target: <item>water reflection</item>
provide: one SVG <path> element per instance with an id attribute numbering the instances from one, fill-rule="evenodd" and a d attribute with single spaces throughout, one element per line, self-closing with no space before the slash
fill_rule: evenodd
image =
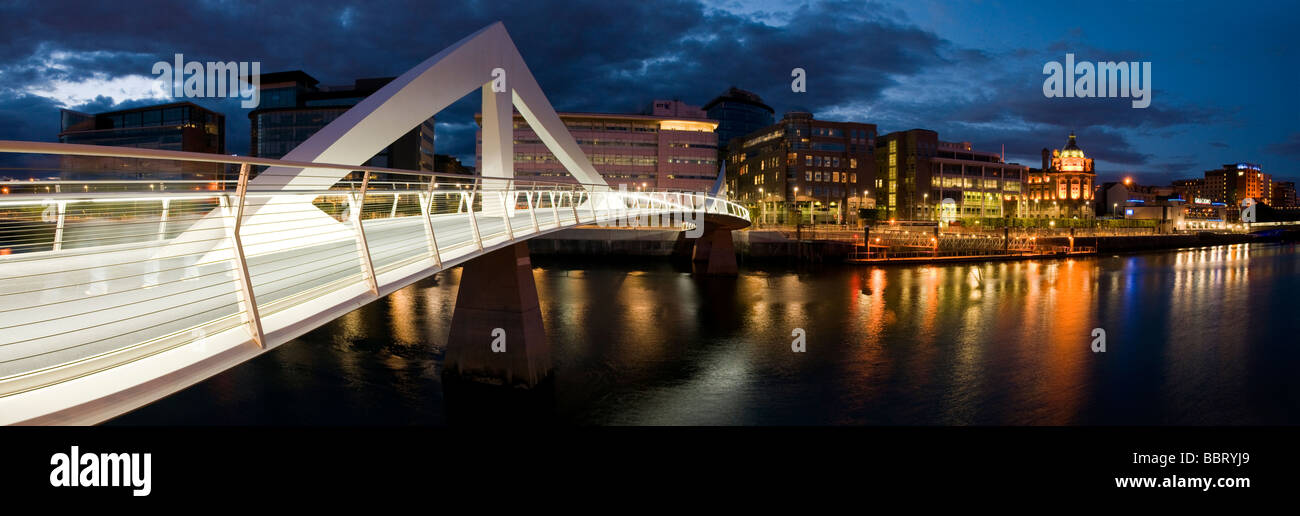
<path id="1" fill-rule="evenodd" d="M 1300 262 L 1296 245 L 1232 245 L 1163 253 L 1048 261 L 877 268 L 822 265 L 808 268 L 748 267 L 736 278 L 703 278 L 661 262 L 561 261 L 535 257 L 535 276 L 555 362 L 554 420 L 582 424 L 1272 424 L 1299 423 L 1296 336 L 1300 330 L 1289 296 L 1300 289 Z M 452 270 L 348 314 L 271 353 L 120 419 L 116 423 L 446 424 L 439 368 L 460 275 Z M 1094 327 L 1107 330 L 1107 353 L 1095 354 L 1089 350 Z M 792 329 L 806 330 L 807 353 L 791 352 Z"/>

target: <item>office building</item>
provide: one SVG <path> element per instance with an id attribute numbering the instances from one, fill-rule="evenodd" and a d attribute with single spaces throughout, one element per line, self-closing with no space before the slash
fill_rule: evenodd
<path id="1" fill-rule="evenodd" d="M 718 177 L 716 121 L 707 118 L 701 109 L 675 100 L 656 100 L 648 114 L 559 113 L 559 117 L 594 167 L 614 189 L 624 184 L 630 191 L 644 188 L 677 189 L 695 192 L 708 192 Z M 514 174 L 516 178 L 571 183 L 576 181 L 543 143 L 520 114 L 514 114 Z M 477 163 L 482 163 L 481 113 L 475 116 L 479 126 L 476 149 Z"/>
<path id="2" fill-rule="evenodd" d="M 916 170 L 918 177 L 928 169 L 930 173 L 930 188 L 924 188 L 924 184 L 899 202 L 899 215 L 908 215 L 906 204 L 911 203 L 923 219 L 950 222 L 961 219 L 1002 218 L 1020 217 L 1026 210 L 1024 183 L 1029 167 L 1014 163 L 1006 163 L 999 153 L 974 150 L 970 142 L 946 142 L 938 140 L 932 156 L 924 157 L 918 151 Z M 903 162 L 902 173 L 912 174 L 910 154 Z M 918 192 L 920 204 L 915 204 Z M 888 141 L 889 134 L 881 139 Z"/>
<path id="3" fill-rule="evenodd" d="M 1273 182 L 1273 196 L 1271 206 L 1280 208 L 1285 207 L 1294 207 L 1300 204 L 1297 200 L 1297 194 L 1295 182 L 1289 181 L 1283 182 Z"/>
<path id="4" fill-rule="evenodd" d="M 869 186 L 875 175 L 874 148 L 877 127 L 873 124 L 816 120 L 810 112 L 787 112 L 780 121 L 734 140 L 726 159 L 728 190 L 732 199 L 749 207 L 752 216 L 761 223 L 845 223 L 857 221 L 859 209 L 875 207 Z"/>
<path id="5" fill-rule="evenodd" d="M 131 147 L 148 149 L 226 154 L 225 116 L 187 101 L 94 114 L 83 113 L 65 109 L 61 110 L 61 130 L 58 136 L 60 143 Z M 220 189 L 224 167 L 214 164 L 83 156 L 63 156 L 61 160 L 61 178 L 68 180 L 146 179 L 201 181 L 216 181 L 210 184 L 194 184 L 197 188 Z"/>
<path id="6" fill-rule="evenodd" d="M 1261 203 L 1268 204 L 1272 202 L 1272 186 L 1271 175 L 1262 172 L 1261 167 L 1256 164 L 1243 162 L 1234 164 L 1225 164 L 1219 169 L 1205 171 L 1206 194 L 1213 202 L 1222 202 L 1234 208 L 1239 208 L 1242 201 L 1247 198 L 1252 198 Z"/>
<path id="7" fill-rule="evenodd" d="M 390 82 L 393 78 L 357 79 L 352 85 L 336 86 L 323 86 L 313 77 L 301 71 L 287 71 L 260 75 L 260 106 L 249 113 L 251 129 L 250 154 L 258 157 L 281 158 L 349 109 Z M 426 171 L 434 171 L 434 119 L 430 118 L 405 134 L 364 164 L 368 166 Z"/>
<path id="8" fill-rule="evenodd" d="M 742 137 L 774 123 L 774 110 L 763 102 L 757 94 L 731 86 L 731 88 L 711 100 L 702 107 L 708 118 L 718 121 L 717 131 L 720 160 L 725 158 L 727 146 L 732 139 Z"/>
<path id="9" fill-rule="evenodd" d="M 877 140 L 875 158 L 878 174 L 871 185 L 878 210 L 890 219 L 955 221 L 961 219 L 1016 217 L 1023 202 L 1023 181 L 1028 168 L 1015 163 L 1005 163 L 1000 154 L 974 150 L 969 142 L 942 142 L 934 130 L 913 129 L 883 135 Z"/>

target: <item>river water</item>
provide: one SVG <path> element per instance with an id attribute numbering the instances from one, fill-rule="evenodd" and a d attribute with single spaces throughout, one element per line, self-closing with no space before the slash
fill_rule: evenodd
<path id="1" fill-rule="evenodd" d="M 580 260 L 534 257 L 534 271 L 555 366 L 553 420 L 571 424 L 656 425 L 849 425 L 1295 424 L 1300 422 L 1300 253 L 1296 244 L 1253 244 L 1086 258 L 925 266 L 744 266 L 736 278 L 698 278 L 665 261 Z M 402 289 L 257 358 L 170 397 L 113 420 L 110 424 L 446 425 L 440 368 L 460 274 L 457 268 Z M 1094 328 L 1105 330 L 1106 352 L 1093 352 Z M 795 329 L 803 329 L 806 352 L 792 352 Z"/>

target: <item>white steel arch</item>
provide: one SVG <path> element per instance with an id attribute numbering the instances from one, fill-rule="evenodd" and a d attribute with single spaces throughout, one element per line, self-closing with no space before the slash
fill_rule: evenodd
<path id="1" fill-rule="evenodd" d="M 403 74 L 352 108 L 286 155 L 284 160 L 360 165 L 407 132 L 454 102 L 477 89 L 482 91 L 484 153 L 480 169 L 485 177 L 513 178 L 513 105 L 536 132 L 546 146 L 578 181 L 589 188 L 607 185 L 602 176 L 593 167 L 542 92 L 501 22 L 497 22 L 470 35 Z M 277 167 L 264 172 L 251 182 L 258 187 L 280 186 L 286 189 L 328 186 L 344 176 L 338 171 L 309 170 Z M 505 92 L 493 92 L 494 70 L 504 71 Z"/>
<path id="2" fill-rule="evenodd" d="M 513 175 L 513 104 L 543 142 L 585 190 L 598 192 L 610 190 L 603 177 L 596 171 L 541 90 L 501 22 L 496 22 L 470 35 L 402 74 L 343 114 L 283 157 L 284 161 L 329 163 L 359 166 L 413 128 L 476 89 L 481 90 L 483 119 L 483 161 L 479 166 L 485 190 L 506 190 Z M 248 200 L 246 224 L 277 230 L 250 236 L 246 243 L 252 255 L 284 250 L 285 237 L 320 239 L 332 220 L 324 213 L 301 214 L 311 199 L 287 195 Z M 262 191 L 281 190 L 286 192 L 328 188 L 347 175 L 349 171 L 336 169 L 284 167 L 270 167 L 249 181 L 249 187 Z M 157 256 L 174 256 L 213 246 L 199 235 L 223 224 L 213 216 L 157 252 Z M 484 208 L 487 215 L 500 215 L 498 203 L 491 203 Z M 504 82 L 504 91 L 494 91 L 494 85 Z"/>

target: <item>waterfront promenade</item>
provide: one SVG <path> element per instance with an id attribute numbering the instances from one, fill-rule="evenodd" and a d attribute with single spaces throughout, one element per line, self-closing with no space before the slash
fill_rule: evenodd
<path id="1" fill-rule="evenodd" d="M 815 227 L 766 227 L 734 232 L 735 244 L 740 261 L 846 262 L 855 263 L 914 263 L 1048 258 L 1104 253 L 1140 252 L 1271 241 L 1293 241 L 1300 237 L 1300 232 L 1292 230 L 1268 236 L 1242 232 L 1187 232 L 1172 234 L 1152 234 L 1150 228 L 1076 228 L 1072 239 L 1070 229 L 1014 231 L 990 230 L 944 228 L 936 239 L 932 229 L 853 228 L 819 224 Z M 606 228 L 586 225 L 541 237 L 529 242 L 532 252 L 545 255 L 596 256 L 672 256 L 679 232 L 660 228 Z M 868 257 L 864 237 L 872 240 L 872 254 Z M 932 237 L 941 242 L 936 252 Z"/>

